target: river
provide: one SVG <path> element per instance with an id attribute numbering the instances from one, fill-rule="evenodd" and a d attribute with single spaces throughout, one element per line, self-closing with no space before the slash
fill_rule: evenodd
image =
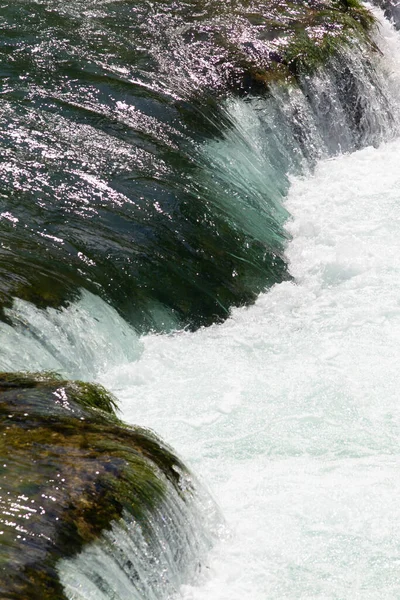
<path id="1" fill-rule="evenodd" d="M 227 210 L 223 182 L 230 181 L 229 193 L 236 199 L 230 216 L 253 243 L 265 242 L 277 255 L 283 245 L 282 266 L 271 287 L 259 295 L 253 304 L 231 309 L 225 321 L 198 328 L 197 286 L 189 291 L 191 306 L 185 311 L 175 299 L 165 308 L 160 290 L 146 306 L 145 326 L 136 314 L 128 320 L 126 302 L 110 304 L 93 291 L 106 284 L 95 272 L 91 285 L 63 308 L 34 306 L 32 298 L 15 300 L 6 310 L 9 323 L 0 325 L 1 370 L 55 370 L 69 377 L 99 381 L 117 396 L 124 421 L 152 428 L 173 446 L 218 502 L 222 517 L 215 544 L 197 580 L 183 584 L 174 598 L 182 600 L 342 600 L 346 598 L 368 600 L 400 597 L 400 518 L 399 495 L 400 416 L 398 396 L 400 382 L 400 232 L 400 142 L 397 138 L 400 97 L 400 37 L 378 11 L 381 27 L 376 40 L 384 55 L 380 60 L 385 93 L 378 97 L 370 81 L 361 82 L 371 95 L 365 147 L 352 149 L 347 126 L 336 121 L 340 111 L 325 115 L 327 124 L 307 140 L 307 157 L 287 158 L 293 166 L 276 184 L 277 169 L 264 133 L 271 125 L 272 106 L 280 106 L 280 91 L 271 100 L 227 98 L 222 111 L 230 125 L 223 136 L 201 140 L 196 159 L 206 180 L 211 167 L 215 173 L 206 184 L 220 190 L 217 211 Z M 87 184 L 98 193 L 96 210 L 105 211 L 103 221 L 116 219 L 124 237 L 121 213 L 110 217 L 105 202 L 118 203 L 127 190 L 69 167 L 79 185 L 66 196 L 80 195 L 79 211 L 91 211 L 82 186 Z M 115 238 L 113 244 L 78 257 L 84 267 L 73 283 L 78 290 L 92 260 L 97 266 L 127 241 Z M 158 190 L 154 212 L 171 222 L 174 201 Z M 122 163 L 133 148 L 124 140 L 109 155 Z M 23 217 L 7 208 L 2 214 L 16 233 Z M 52 251 L 63 235 L 40 224 Z M 77 153 L 83 138 L 64 130 L 61 135 L 71 137 L 72 152 Z M 51 182 L 37 178 L 42 191 L 56 180 L 63 189 L 58 175 L 51 171 Z M 312 85 L 329 91 L 331 83 L 321 75 Z M 107 170 L 110 166 L 100 149 L 104 141 L 92 139 Z M 254 267 L 244 277 L 254 282 L 259 264 L 253 255 Z M 119 292 L 128 295 L 126 280 L 117 275 Z M 268 212 L 262 213 L 263 190 L 268 190 Z M 305 106 L 303 98 L 294 93 L 291 106 Z M 116 100 L 125 117 L 130 113 L 123 99 Z M 356 69 L 362 79 L 362 58 L 355 58 Z M 19 151 L 24 150 L 21 129 L 17 135 Z M 239 261 L 229 266 L 234 281 Z M 212 314 L 213 306 L 204 301 L 204 313 Z M 327 150 L 324 135 L 337 147 Z M 280 112 L 274 125 L 284 128 Z M 19 174 L 22 189 L 29 175 Z M 142 221 L 140 235 L 150 235 Z M 49 153 L 45 132 L 42 150 Z M 153 135 L 154 120 L 145 123 Z M 166 169 L 162 159 L 155 169 Z M 176 268 L 185 271 L 185 259 Z"/>

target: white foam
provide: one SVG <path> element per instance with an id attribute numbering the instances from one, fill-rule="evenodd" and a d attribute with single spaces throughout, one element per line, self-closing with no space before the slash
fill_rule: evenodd
<path id="1" fill-rule="evenodd" d="M 400 141 L 395 141 L 378 149 L 368 148 L 354 154 L 320 163 L 313 178 L 294 181 L 286 205 L 293 218 L 288 226 L 294 238 L 287 251 L 296 282 L 277 285 L 251 308 L 236 310 L 226 323 L 196 332 L 143 338 L 144 350 L 139 361 L 113 369 L 101 380 L 121 398 L 125 419 L 154 428 L 177 449 L 211 488 L 231 528 L 232 538 L 217 551 L 211 564 L 212 576 L 202 587 L 184 587 L 181 598 L 208 600 L 331 598 L 394 598 L 400 593 L 400 507 L 397 500 L 400 490 L 400 410 L 399 406 L 400 372 Z"/>

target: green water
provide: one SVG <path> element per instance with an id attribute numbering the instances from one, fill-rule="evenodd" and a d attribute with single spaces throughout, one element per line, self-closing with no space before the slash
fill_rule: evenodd
<path id="1" fill-rule="evenodd" d="M 175 71 L 184 62 L 184 42 L 166 74 L 160 32 L 150 26 L 150 19 L 162 19 L 164 31 L 170 20 L 183 18 L 167 4 L 153 5 L 130 2 L 67 3 L 48 0 L 44 2 L 21 1 L 0 7 L 1 47 L 0 143 L 2 158 L 0 166 L 0 301 L 6 307 L 15 295 L 41 306 L 61 306 L 84 288 L 103 297 L 139 328 L 167 329 L 174 326 L 206 324 L 227 316 L 230 306 L 251 301 L 261 289 L 288 276 L 282 254 L 286 239 L 281 226 L 286 213 L 278 205 L 287 188 L 286 165 L 272 164 L 264 149 L 256 148 L 238 122 L 233 122 L 226 107 L 226 92 L 221 92 L 221 80 L 213 86 L 202 80 L 200 70 L 191 74 L 196 84 L 179 96 L 179 87 L 188 81 L 188 73 Z"/>

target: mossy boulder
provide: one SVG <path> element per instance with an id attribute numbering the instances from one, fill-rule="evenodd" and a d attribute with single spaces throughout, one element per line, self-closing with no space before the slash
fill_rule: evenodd
<path id="1" fill-rule="evenodd" d="M 57 572 L 57 560 L 75 555 L 86 545 L 94 541 L 125 513 L 131 515 L 145 532 L 147 515 L 161 503 L 170 486 L 185 501 L 191 498 L 190 486 L 181 486 L 181 478 L 188 471 L 166 446 L 149 431 L 124 425 L 116 416 L 114 399 L 101 387 L 81 382 L 63 381 L 53 375 L 0 374 L 0 597 L 4 600 L 61 600 L 65 597 Z"/>

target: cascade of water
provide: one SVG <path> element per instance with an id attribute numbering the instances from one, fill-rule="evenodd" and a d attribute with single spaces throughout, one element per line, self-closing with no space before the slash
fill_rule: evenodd
<path id="1" fill-rule="evenodd" d="M 103 298 L 140 331 L 166 331 L 189 325 L 193 328 L 227 317 L 230 306 L 252 302 L 261 290 L 289 277 L 284 252 L 286 241 L 282 200 L 288 189 L 287 173 L 309 166 L 322 156 L 377 142 L 396 128 L 391 94 L 380 68 L 379 53 L 360 45 L 360 38 L 312 77 L 303 76 L 300 91 L 289 83 L 274 87 L 269 97 L 258 102 L 251 96 L 232 102 L 221 69 L 229 70 L 230 43 L 244 56 L 256 49 L 257 26 L 248 18 L 232 19 L 231 8 L 210 2 L 211 39 L 184 2 L 172 11 L 135 3 L 93 2 L 80 15 L 75 1 L 46 0 L 36 6 L 34 23 L 24 0 L 18 0 L 19 10 L 7 5 L 7 44 L 13 47 L 16 30 L 21 38 L 20 49 L 7 63 L 7 82 L 0 115 L 2 138 L 0 221 L 3 244 L 0 248 L 0 304 L 8 307 L 15 296 L 42 306 L 59 307 L 76 298 L 81 287 Z M 223 10 L 224 41 L 216 37 L 219 9 Z M 270 44 L 258 45 L 268 57 Z M 242 128 L 242 117 L 248 125 L 253 111 L 251 128 Z M 198 44 L 195 36 L 205 34 L 207 40 Z M 137 48 L 131 39 L 142 39 L 143 47 Z M 239 1 L 234 10 L 248 13 Z M 194 27 L 193 39 L 184 27 Z M 120 27 L 126 13 L 127 24 Z"/>
<path id="2" fill-rule="evenodd" d="M 0 360 L 0 371 L 53 371 L 71 379 L 91 380 L 108 367 L 137 359 L 141 351 L 141 343 L 137 334 L 115 311 L 103 301 L 88 292 L 83 291 L 81 299 L 67 308 L 59 310 L 51 308 L 39 310 L 31 303 L 17 299 L 11 309 L 5 309 L 9 324 L 1 323 L 1 342 L 4 351 Z"/>
<path id="3" fill-rule="evenodd" d="M 103 381 L 120 396 L 128 420 L 148 400 L 140 422 L 151 423 L 174 443 L 209 482 L 235 535 L 214 554 L 211 579 L 202 587 L 185 586 L 180 593 L 185 600 L 287 599 L 396 598 L 400 588 L 398 558 L 400 513 L 397 505 L 399 440 L 398 394 L 399 318 L 399 141 L 376 148 L 370 148 L 318 164 L 314 177 L 294 181 L 285 205 L 294 218 L 287 226 L 293 239 L 286 250 L 297 284 L 282 283 L 260 297 L 254 308 L 235 310 L 227 323 L 191 334 L 185 332 L 169 337 L 149 336 L 144 339 L 144 353 L 138 363 L 110 371 Z M 389 26 L 385 26 L 386 44 L 394 44 L 393 65 L 398 76 L 399 38 Z"/>
<path id="4" fill-rule="evenodd" d="M 244 236 L 245 244 L 254 247 L 256 253 L 231 264 L 230 284 L 221 280 L 218 301 L 226 313 L 224 284 L 227 290 L 238 279 L 255 293 L 264 290 L 265 281 L 260 274 L 267 266 L 258 262 L 256 255 L 268 253 L 268 248 L 276 250 L 269 267 L 272 279 L 282 261 L 279 254 L 283 253 L 288 236 L 284 226 L 288 213 L 283 201 L 288 190 L 290 175 L 310 171 L 317 160 L 341 152 L 347 152 L 369 144 L 375 145 L 398 134 L 399 128 L 400 93 L 397 34 L 378 9 L 374 9 L 380 24 L 376 42 L 385 59 L 377 52 L 365 58 L 361 46 L 345 50 L 311 77 L 305 75 L 300 88 L 275 86 L 267 98 L 228 99 L 224 102 L 223 111 L 230 126 L 216 139 L 200 145 L 193 156 L 199 169 L 192 181 L 190 194 L 201 194 L 213 216 L 218 215 L 235 229 L 238 238 Z M 113 364 L 135 360 L 140 354 L 141 344 L 137 335 L 116 312 L 93 294 L 83 291 L 80 301 L 60 310 L 51 308 L 39 309 L 26 301 L 16 300 L 12 308 L 5 308 L 8 324 L 0 324 L 0 338 L 5 351 L 0 358 L 0 369 L 56 370 L 67 377 L 89 379 Z M 177 326 L 174 316 L 155 302 L 151 310 L 153 324 L 158 323 L 169 330 Z M 224 236 L 225 229 L 215 231 L 221 247 L 214 247 L 213 261 L 217 263 L 222 248 L 226 251 Z M 201 237 L 190 242 L 202 253 L 209 242 Z M 241 263 L 246 267 L 238 278 Z"/>
<path id="5" fill-rule="evenodd" d="M 19 299 L 6 311 L 9 324 L 0 324 L 1 370 L 55 370 L 69 377 L 102 379 L 121 398 L 127 419 L 158 429 L 210 482 L 237 536 L 231 550 L 216 558 L 213 580 L 201 588 L 184 587 L 180 594 L 186 598 L 282 598 L 341 597 L 334 591 L 349 583 L 355 598 L 366 584 L 364 598 L 378 598 L 381 585 L 395 594 L 399 583 L 392 568 L 384 575 L 377 573 L 396 544 L 390 542 L 388 520 L 381 531 L 374 520 L 367 539 L 361 534 L 371 514 L 383 515 L 378 499 L 397 517 L 384 477 L 392 481 L 396 467 L 385 456 L 397 452 L 397 421 L 394 397 L 398 382 L 389 365 L 397 337 L 384 356 L 384 373 L 380 378 L 372 367 L 376 354 L 367 354 L 366 367 L 351 359 L 373 343 L 383 352 L 382 324 L 388 319 L 387 331 L 397 323 L 396 299 L 388 292 L 394 281 L 386 261 L 372 260 L 390 240 L 390 248 L 396 248 L 397 180 L 370 194 L 369 187 L 385 173 L 390 156 L 395 170 L 399 153 L 396 143 L 381 152 L 372 149 L 319 166 L 313 188 L 298 182 L 283 207 L 281 203 L 289 188 L 289 175 L 314 166 L 318 159 L 359 148 L 398 134 L 399 63 L 400 41 L 388 23 L 382 21 L 378 44 L 385 56 L 363 58 L 361 49 L 348 50 L 312 77 L 305 77 L 300 89 L 274 87 L 269 98 L 228 99 L 223 107 L 230 125 L 219 138 L 200 145 L 194 158 L 201 170 L 190 194 L 203 193 L 214 210 L 262 245 L 272 241 L 283 251 L 288 238 L 299 239 L 288 250 L 292 272 L 300 284 L 283 283 L 261 297 L 253 308 L 237 310 L 224 325 L 192 333 L 182 331 L 169 336 L 149 335 L 142 338 L 103 300 L 83 291 L 80 300 L 61 310 L 39 308 Z M 202 543 L 195 540 L 202 518 L 192 521 L 181 505 L 170 504 L 153 524 L 159 546 L 150 549 L 144 533 L 128 520 L 116 525 L 78 558 L 60 564 L 60 575 L 71 600 L 94 598 L 155 598 L 174 593 L 185 578 L 193 576 L 193 558 Z M 358 310 L 361 277 L 367 275 L 361 292 L 366 299 L 379 270 L 369 309 L 382 293 L 387 301 L 365 319 Z M 175 531 L 167 549 L 163 524 L 179 518 L 187 522 L 186 541 Z M 376 247 L 360 256 L 352 237 L 377 234 Z M 366 489 L 362 476 L 367 471 L 372 511 L 357 513 L 356 505 Z M 379 387 L 389 398 L 382 409 L 367 390 Z M 345 363 L 356 365 L 363 383 L 358 387 Z M 355 194 L 341 183 L 359 172 Z M 179 548 L 188 543 L 188 573 L 179 557 Z M 256 263 L 248 275 L 256 292 L 260 290 Z M 359 579 L 353 580 L 345 565 L 352 545 L 350 568 L 357 566 Z M 324 509 L 324 504 L 338 481 L 344 487 Z M 289 213 L 296 218 L 286 231 L 282 228 Z M 344 373 L 353 396 L 340 383 Z M 326 232 L 347 232 L 336 240 Z M 344 350 L 339 340 L 347 323 Z M 357 346 L 354 328 L 363 333 Z M 339 187 L 331 190 L 333 171 Z M 337 478 L 328 479 L 329 470 L 336 470 Z M 147 568 L 150 559 L 158 578 Z M 295 494 L 299 494 L 306 509 L 301 508 Z M 342 491 L 353 482 L 353 493 Z M 385 385 L 384 377 L 394 378 Z"/>
<path id="6" fill-rule="evenodd" d="M 128 515 L 122 520 L 113 524 L 112 529 L 104 533 L 100 539 L 74 558 L 60 561 L 59 566 L 60 578 L 68 598 L 72 600 L 108 600 L 112 598 L 116 600 L 131 598 L 135 600 L 167 598 L 178 593 L 181 585 L 189 581 L 198 581 L 205 577 L 202 571 L 205 567 L 206 554 L 210 547 L 209 531 L 211 527 L 216 533 L 220 525 L 220 518 L 216 512 L 214 503 L 204 495 L 195 499 L 190 505 L 185 502 L 170 488 L 163 506 L 159 507 L 157 513 L 146 516 L 146 530 L 142 528 Z"/>

